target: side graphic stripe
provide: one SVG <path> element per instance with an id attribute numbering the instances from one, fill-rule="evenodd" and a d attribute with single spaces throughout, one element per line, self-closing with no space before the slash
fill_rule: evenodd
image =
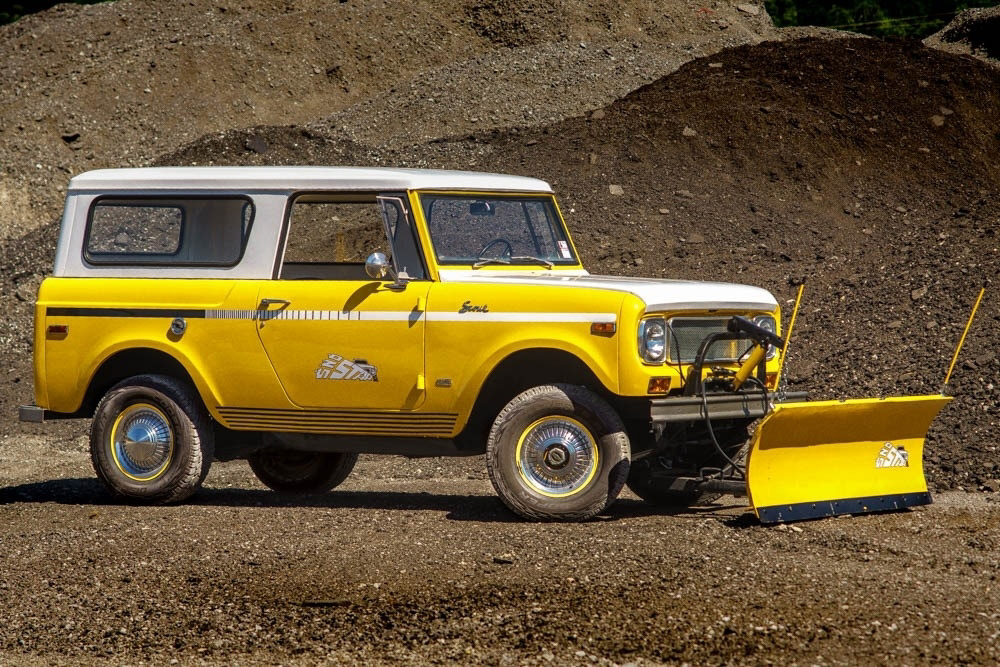
<path id="1" fill-rule="evenodd" d="M 595 322 L 608 323 L 615 323 L 618 317 L 612 313 L 562 313 L 540 312 L 491 312 L 487 313 L 475 312 L 462 313 L 452 312 L 433 311 L 426 313 L 427 321 L 452 322 L 505 322 L 528 323 L 591 323 Z"/>
<path id="2" fill-rule="evenodd" d="M 50 307 L 45 311 L 48 316 L 59 317 L 74 316 L 120 318 L 165 318 L 184 317 L 190 319 L 272 321 L 389 321 L 414 322 L 424 319 L 429 322 L 547 323 L 614 323 L 618 319 L 615 313 L 496 312 L 474 312 L 460 313 L 452 311 L 372 311 L 245 309 L 206 309 L 134 308 L 82 308 Z"/>
<path id="3" fill-rule="evenodd" d="M 263 430 L 340 435 L 384 435 L 430 437 L 449 437 L 454 429 L 459 415 L 452 413 L 383 413 L 359 410 L 335 410 L 303 409 L 299 410 L 218 406 L 218 410 L 228 427 L 243 430 Z"/>
<path id="4" fill-rule="evenodd" d="M 141 308 L 87 308 L 65 307 L 50 307 L 45 310 L 48 316 L 60 317 L 71 316 L 132 318 L 167 317 L 183 317 L 193 319 L 198 319 L 206 317 L 206 310 L 201 309 Z"/>

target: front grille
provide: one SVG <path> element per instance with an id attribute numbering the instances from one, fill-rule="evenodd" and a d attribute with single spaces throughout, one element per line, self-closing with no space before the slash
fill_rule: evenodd
<path id="1" fill-rule="evenodd" d="M 693 363 L 703 340 L 711 334 L 726 332 L 729 318 L 710 318 L 676 317 L 667 320 L 667 329 L 669 360 L 675 363 Z M 706 355 L 706 362 L 731 362 L 737 360 L 751 348 L 752 341 L 744 340 L 721 340 L 713 344 Z"/>

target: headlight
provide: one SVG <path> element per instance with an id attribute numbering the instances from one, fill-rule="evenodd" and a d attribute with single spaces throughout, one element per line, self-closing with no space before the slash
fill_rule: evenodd
<path id="1" fill-rule="evenodd" d="M 752 317 L 752 321 L 757 325 L 768 332 L 776 334 L 777 330 L 776 322 L 774 317 L 768 315 Z M 768 350 L 767 359 L 773 359 L 777 354 L 777 348 L 772 347 Z"/>
<path id="2" fill-rule="evenodd" d="M 664 318 L 650 318 L 640 321 L 638 337 L 639 356 L 647 363 L 657 363 L 665 361 L 666 355 L 666 324 Z"/>

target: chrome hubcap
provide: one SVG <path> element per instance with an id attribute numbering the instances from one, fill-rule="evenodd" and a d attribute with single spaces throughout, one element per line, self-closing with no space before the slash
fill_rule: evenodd
<path id="1" fill-rule="evenodd" d="M 169 420 L 160 410 L 149 404 L 136 404 L 128 407 L 121 413 L 115 423 L 111 438 L 112 453 L 116 464 L 120 471 L 130 478 L 139 481 L 150 481 L 161 475 L 169 464 L 173 453 L 174 441 Z"/>
<path id="2" fill-rule="evenodd" d="M 525 431 L 518 444 L 517 463 L 520 474 L 529 487 L 541 494 L 554 497 L 572 495 L 588 485 L 595 475 L 598 460 L 596 443 L 586 427 L 574 419 L 563 416 L 553 416 L 538 420 Z"/>

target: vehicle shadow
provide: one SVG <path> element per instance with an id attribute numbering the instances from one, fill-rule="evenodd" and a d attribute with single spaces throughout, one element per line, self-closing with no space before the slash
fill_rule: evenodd
<path id="1" fill-rule="evenodd" d="M 377 491 L 356 491 L 338 490 L 316 496 L 280 494 L 262 489 L 214 488 L 204 487 L 181 506 L 215 507 L 278 508 L 282 507 L 446 512 L 449 519 L 463 521 L 516 522 L 521 520 L 504 506 L 497 497 L 421 492 Z M 127 508 L 131 503 L 110 493 L 97 478 L 69 478 L 0 487 L 0 505 L 51 503 L 66 505 L 122 506 Z"/>
<path id="2" fill-rule="evenodd" d="M 281 508 L 286 507 L 402 511 L 422 511 L 445 512 L 448 520 L 502 523 L 519 523 L 524 521 L 508 509 L 495 495 L 438 494 L 427 492 L 337 490 L 317 496 L 280 494 L 264 489 L 215 488 L 205 487 L 181 506 L 209 507 Z M 66 505 L 129 506 L 133 504 L 111 494 L 96 478 L 70 478 L 0 487 L 0 505 L 51 503 Z M 718 514 L 720 506 L 657 508 L 642 501 L 629 498 L 620 498 L 607 512 L 596 517 L 595 521 L 615 521 L 653 516 L 669 516 L 685 518 L 701 518 Z"/>

